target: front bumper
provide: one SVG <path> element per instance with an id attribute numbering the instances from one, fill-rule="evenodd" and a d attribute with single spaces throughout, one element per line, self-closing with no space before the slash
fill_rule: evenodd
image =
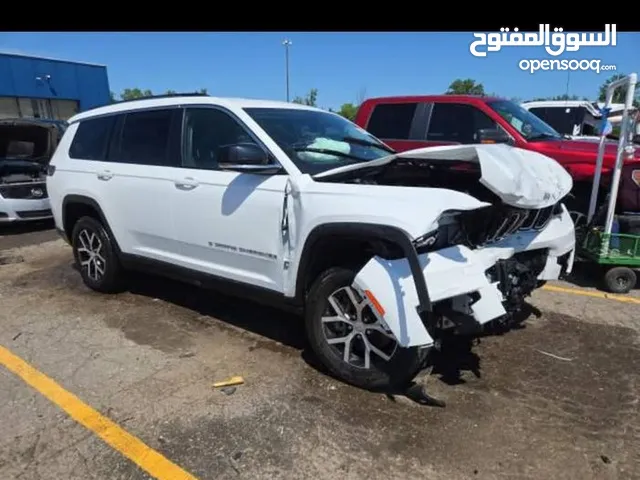
<path id="1" fill-rule="evenodd" d="M 538 277 L 539 281 L 557 279 L 563 270 L 568 273 L 572 266 L 575 248 L 574 226 L 568 211 L 563 207 L 562 213 L 552 219 L 543 231 L 520 232 L 490 246 L 475 250 L 459 245 L 416 256 L 420 271 L 411 267 L 411 257 L 391 261 L 375 256 L 357 274 L 353 284 L 356 289 L 374 296 L 380 306 L 379 313 L 402 347 L 433 345 L 434 340 L 420 317 L 420 313 L 432 310 L 432 305 L 447 299 L 458 299 L 474 293 L 475 300 L 470 306 L 472 316 L 478 323 L 483 324 L 505 315 L 504 299 L 497 282 L 490 280 L 486 272 L 499 261 L 513 257 L 515 253 L 536 250 L 547 250 L 548 254 L 544 268 Z M 428 306 L 423 301 L 427 297 Z M 424 283 L 424 290 L 419 286 Z"/>
<path id="2" fill-rule="evenodd" d="M 52 215 L 49 198 L 39 199 L 8 199 L 0 197 L 0 223 L 8 223 L 51 219 Z"/>

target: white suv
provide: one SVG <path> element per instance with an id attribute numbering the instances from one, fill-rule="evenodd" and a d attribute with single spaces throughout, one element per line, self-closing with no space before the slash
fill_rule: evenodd
<path id="1" fill-rule="evenodd" d="M 68 128 L 50 164 L 47 184 L 57 229 L 70 242 L 85 285 L 100 292 L 120 291 L 128 269 L 143 269 L 177 277 L 201 286 L 233 287 L 235 293 L 257 300 L 270 299 L 303 312 L 310 346 L 329 370 L 346 381 L 365 388 L 398 387 L 415 376 L 431 346 L 438 345 L 443 332 L 508 318 L 534 289 L 571 268 L 575 243 L 573 223 L 561 200 L 572 188 L 571 178 L 559 164 L 546 156 L 503 145 L 473 145 L 427 148 L 396 154 L 379 140 L 341 116 L 312 107 L 279 102 L 197 96 L 180 96 L 124 102 L 84 112 L 70 119 Z"/>

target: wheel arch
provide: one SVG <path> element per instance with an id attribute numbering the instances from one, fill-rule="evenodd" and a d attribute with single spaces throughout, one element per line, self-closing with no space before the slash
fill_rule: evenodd
<path id="1" fill-rule="evenodd" d="M 91 216 L 100 221 L 110 236 L 119 255 L 121 250 L 104 213 L 98 202 L 94 199 L 85 195 L 69 194 L 64 197 L 62 204 L 62 221 L 65 234 L 72 244 L 72 234 L 75 223 L 83 216 Z"/>
<path id="2" fill-rule="evenodd" d="M 338 255 L 338 262 L 333 262 L 321 255 L 344 250 L 351 253 L 354 247 L 363 244 L 372 247 L 366 254 L 370 257 L 377 254 L 389 258 L 404 256 L 409 262 L 420 300 L 421 308 L 431 310 L 426 284 L 419 262 L 417 254 L 410 235 L 399 227 L 381 224 L 353 222 L 341 222 L 322 224 L 314 227 L 306 238 L 298 263 L 295 285 L 295 298 L 304 304 L 309 287 L 324 267 L 338 266 L 342 258 Z M 357 263 L 358 257 L 351 259 Z"/>

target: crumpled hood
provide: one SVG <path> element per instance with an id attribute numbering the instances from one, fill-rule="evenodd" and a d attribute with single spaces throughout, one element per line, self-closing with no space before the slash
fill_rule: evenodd
<path id="1" fill-rule="evenodd" d="M 542 154 L 502 144 L 476 144 L 470 145 L 437 146 L 411 150 L 387 156 L 373 161 L 337 168 L 315 175 L 314 178 L 322 178 L 341 173 L 383 165 L 401 158 L 444 161 L 462 161 L 479 164 L 481 172 L 481 183 L 500 198 L 504 203 L 521 208 L 543 208 L 555 204 L 571 191 L 573 184 L 571 176 L 558 162 Z"/>

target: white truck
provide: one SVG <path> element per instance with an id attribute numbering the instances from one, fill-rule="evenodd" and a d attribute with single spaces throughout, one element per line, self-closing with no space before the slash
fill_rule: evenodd
<path id="1" fill-rule="evenodd" d="M 426 148 L 397 154 L 385 144 L 342 116 L 316 108 L 281 102 L 219 98 L 192 95 L 121 102 L 74 116 L 49 166 L 47 185 L 57 229 L 71 245 L 85 285 L 100 292 L 116 292 L 124 288 L 128 269 L 141 269 L 172 276 L 199 286 L 213 286 L 244 297 L 290 307 L 303 314 L 310 347 L 331 372 L 351 384 L 370 389 L 396 387 L 413 378 L 444 331 L 503 319 L 522 307 L 525 297 L 541 284 L 571 269 L 575 246 L 574 225 L 561 200 L 571 191 L 572 179 L 557 162 L 545 156 L 504 145 L 472 145 Z"/>

